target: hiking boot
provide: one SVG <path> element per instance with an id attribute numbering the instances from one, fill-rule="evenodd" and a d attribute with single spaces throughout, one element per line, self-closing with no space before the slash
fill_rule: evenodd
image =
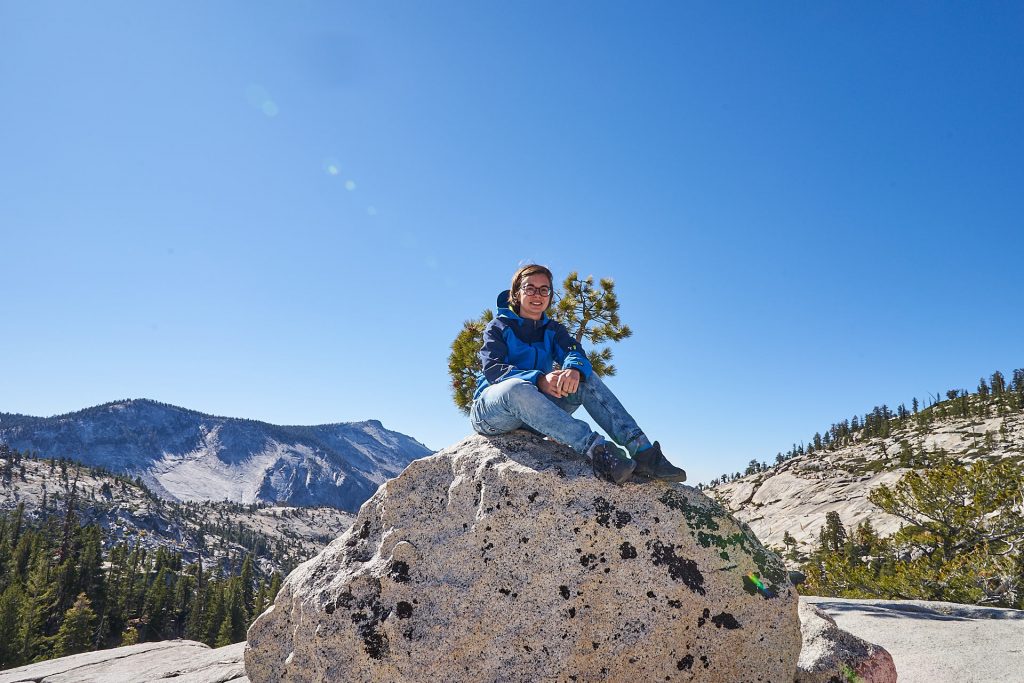
<path id="1" fill-rule="evenodd" d="M 656 441 L 651 447 L 638 453 L 633 457 L 636 462 L 635 474 L 646 478 L 672 482 L 686 482 L 686 471 L 671 464 L 664 455 L 661 450 L 660 444 Z"/>
<path id="2" fill-rule="evenodd" d="M 624 450 L 600 437 L 587 451 L 586 456 L 590 459 L 595 476 L 605 479 L 616 484 L 622 484 L 631 477 L 636 466 L 636 462 L 628 457 Z"/>

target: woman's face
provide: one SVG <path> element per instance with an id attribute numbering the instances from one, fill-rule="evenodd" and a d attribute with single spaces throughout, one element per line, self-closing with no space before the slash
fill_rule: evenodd
<path id="1" fill-rule="evenodd" d="M 551 282 L 545 274 L 535 274 L 528 277 L 521 287 L 519 293 L 519 315 L 524 318 L 539 321 L 551 302 Z M 543 297 L 539 291 L 542 287 L 547 289 L 549 293 Z M 527 292 L 532 290 L 532 294 Z"/>

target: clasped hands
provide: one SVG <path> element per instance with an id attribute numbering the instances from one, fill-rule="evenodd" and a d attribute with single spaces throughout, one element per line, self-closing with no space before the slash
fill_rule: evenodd
<path id="1" fill-rule="evenodd" d="M 555 398 L 561 398 L 576 392 L 578 390 L 581 377 L 579 371 L 575 369 L 563 369 L 553 371 L 538 378 L 537 386 L 541 392 Z"/>

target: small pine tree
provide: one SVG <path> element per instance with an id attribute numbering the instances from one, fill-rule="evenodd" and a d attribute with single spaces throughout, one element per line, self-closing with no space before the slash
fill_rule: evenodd
<path id="1" fill-rule="evenodd" d="M 448 363 L 453 399 L 459 410 L 468 415 L 476 387 L 476 375 L 481 369 L 479 353 L 483 344 L 483 330 L 493 318 L 493 313 L 486 309 L 477 319 L 464 321 L 462 329 L 452 343 Z"/>
<path id="2" fill-rule="evenodd" d="M 19 615 L 23 607 L 24 595 L 20 582 L 13 582 L 0 595 L 0 670 L 21 664 L 18 648 Z"/>
<path id="3" fill-rule="evenodd" d="M 847 539 L 847 534 L 840 517 L 838 511 L 829 511 L 826 515 L 825 524 L 822 528 L 819 537 L 820 544 L 823 550 L 830 551 L 839 551 L 843 549 Z"/>
<path id="4" fill-rule="evenodd" d="M 136 627 L 132 625 L 128 625 L 121 634 L 120 639 L 120 646 L 136 645 L 139 641 L 139 633 Z"/>
<path id="5" fill-rule="evenodd" d="M 580 344 L 586 337 L 594 346 L 609 341 L 617 342 L 632 336 L 632 330 L 619 319 L 619 303 L 614 290 L 615 284 L 611 278 L 601 278 L 598 287 L 594 286 L 593 275 L 580 279 L 578 273 L 573 270 L 562 283 L 562 292 L 555 306 L 554 317 L 566 327 Z M 587 351 L 587 357 L 598 376 L 614 376 L 617 370 L 611 363 L 612 353 L 609 347 Z"/>
<path id="6" fill-rule="evenodd" d="M 240 576 L 240 587 L 242 607 L 245 613 L 245 619 L 251 619 L 254 615 L 255 604 L 254 579 L 254 573 L 253 564 L 251 556 L 247 554 L 243 563 Z"/>
<path id="7" fill-rule="evenodd" d="M 91 648 L 92 642 L 92 629 L 96 616 L 86 595 L 81 592 L 74 604 L 65 614 L 62 624 L 55 637 L 53 655 L 59 657 L 83 652 Z"/>

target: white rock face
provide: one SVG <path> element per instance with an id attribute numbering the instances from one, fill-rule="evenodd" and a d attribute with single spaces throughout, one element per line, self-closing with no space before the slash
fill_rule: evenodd
<path id="1" fill-rule="evenodd" d="M 831 617 L 810 603 L 801 602 L 799 610 L 803 635 L 803 645 L 798 664 L 796 683 L 829 683 L 833 681 L 855 680 L 861 683 L 897 683 L 897 671 L 891 655 L 884 648 L 865 641 L 839 628 Z"/>
<path id="2" fill-rule="evenodd" d="M 471 437 L 437 455 L 414 462 L 400 476 L 384 484 L 362 508 L 351 529 L 288 577 L 274 605 L 251 626 L 245 664 L 252 683 L 315 681 L 516 681 L 793 681 L 801 645 L 798 600 L 779 558 L 765 551 L 753 534 L 702 493 L 682 485 L 630 482 L 620 488 L 592 477 L 589 464 L 567 449 L 520 431 L 494 438 Z"/>

